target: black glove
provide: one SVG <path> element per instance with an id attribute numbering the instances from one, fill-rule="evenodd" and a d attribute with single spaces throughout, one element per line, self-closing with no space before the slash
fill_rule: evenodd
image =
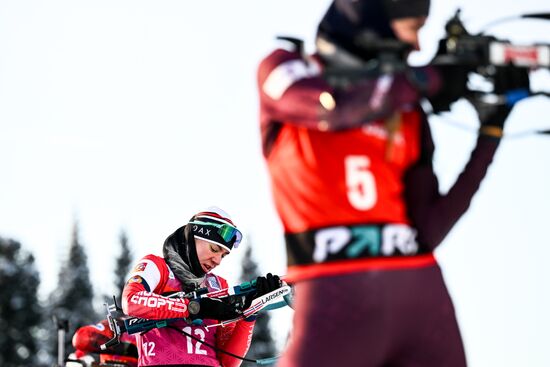
<path id="1" fill-rule="evenodd" d="M 255 299 L 273 291 L 281 287 L 281 281 L 279 276 L 268 273 L 265 277 L 261 276 L 256 278 L 256 291 L 246 296 L 245 303 L 245 309 L 249 307 L 254 299 Z"/>
<path id="2" fill-rule="evenodd" d="M 529 76 L 528 69 L 516 67 L 511 65 L 509 66 L 497 67 L 493 77 L 494 83 L 494 88 L 493 92 L 499 99 L 491 103 L 481 98 L 473 98 L 471 101 L 478 114 L 481 126 L 484 127 L 494 127 L 502 129 L 506 120 L 514 105 L 518 100 L 528 95 L 529 91 Z M 514 92 L 514 96 L 510 98 L 510 92 Z"/>
<path id="3" fill-rule="evenodd" d="M 226 303 L 219 299 L 211 298 L 202 298 L 198 299 L 195 299 L 189 302 L 188 307 L 191 320 L 200 319 L 212 319 L 220 321 L 233 319 L 241 316 L 241 312 L 237 311 L 233 306 Z"/>
<path id="4" fill-rule="evenodd" d="M 446 40 L 441 40 L 436 55 L 432 61 L 432 63 L 440 75 L 441 81 L 441 86 L 439 90 L 428 98 L 434 112 L 450 111 L 450 105 L 467 94 L 468 90 L 467 87 L 468 75 L 472 68 L 464 65 L 456 65 L 453 60 L 447 57 Z"/>

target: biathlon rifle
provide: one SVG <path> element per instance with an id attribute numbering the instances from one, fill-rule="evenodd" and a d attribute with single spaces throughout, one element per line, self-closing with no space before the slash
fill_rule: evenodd
<path id="1" fill-rule="evenodd" d="M 450 20 L 445 24 L 446 36 L 440 40 L 441 52 L 434 60 L 434 64 L 441 64 L 460 65 L 485 68 L 491 66 L 513 66 L 533 69 L 542 68 L 550 69 L 550 44 L 541 43 L 530 45 L 522 45 L 514 44 L 507 40 L 498 39 L 491 35 L 486 35 L 484 31 L 474 34 L 469 33 L 460 18 L 461 9 L 458 9 Z M 496 24 L 516 19 L 531 19 L 550 20 L 550 13 L 534 13 L 521 15 L 515 17 L 503 18 L 495 21 L 486 26 L 485 29 Z"/>
<path id="2" fill-rule="evenodd" d="M 459 8 L 445 25 L 446 34 L 439 42 L 439 48 L 437 56 L 431 61 L 429 65 L 448 65 L 463 66 L 491 81 L 495 71 L 495 67 L 506 66 L 529 69 L 545 69 L 550 70 L 550 43 L 536 43 L 532 45 L 521 45 L 487 34 L 483 31 L 476 34 L 469 33 L 460 17 L 461 10 Z M 322 43 L 317 45 L 321 55 L 329 61 L 323 72 L 326 79 L 334 86 L 345 86 L 363 79 L 377 78 L 383 75 L 398 73 L 404 73 L 410 77 L 412 82 L 422 89 L 426 87 L 410 67 L 407 62 L 407 56 L 412 49 L 411 45 L 398 40 L 381 38 L 369 31 L 358 34 L 354 41 L 358 54 L 352 55 L 337 44 L 329 41 L 331 53 L 322 52 Z M 485 29 L 496 24 L 517 19 L 529 20 L 531 19 L 550 20 L 550 13 L 534 13 L 499 19 L 490 23 Z M 534 92 L 526 91 L 523 96 L 509 96 L 516 99 L 534 95 L 541 95 L 550 96 L 548 91 Z M 479 95 L 478 91 L 470 91 L 474 94 Z M 336 61 L 331 63 L 331 57 Z"/>
<path id="3" fill-rule="evenodd" d="M 478 74 L 494 85 L 494 76 L 498 67 L 506 66 L 528 70 L 543 69 L 550 70 L 550 44 L 538 43 L 531 45 L 523 45 L 515 44 L 507 40 L 499 39 L 482 31 L 475 34 L 469 33 L 460 18 L 461 9 L 457 9 L 455 15 L 445 24 L 446 36 L 439 41 L 439 48 L 437 56 L 432 60 L 431 65 L 449 65 L 462 66 Z M 494 100 L 497 104 L 497 99 L 512 105 L 517 101 L 524 98 L 537 95 L 550 96 L 550 92 L 546 91 L 533 92 L 526 89 L 519 91 L 511 91 L 502 96 L 495 96 L 485 92 L 473 90 L 469 90 L 470 97 L 481 99 L 488 101 Z M 534 13 L 499 19 L 489 24 L 485 29 L 493 25 L 516 19 L 531 19 L 550 20 L 550 13 Z"/>
<path id="4" fill-rule="evenodd" d="M 192 321 L 184 318 L 179 318 L 156 320 L 145 319 L 136 317 L 124 318 L 120 307 L 117 303 L 115 297 L 113 297 L 113 304 L 105 304 L 107 312 L 107 318 L 110 328 L 113 332 L 114 336 L 108 341 L 100 346 L 102 350 L 119 343 L 121 335 L 125 332 L 129 334 L 143 333 L 153 329 L 166 327 L 175 322 L 183 320 L 189 323 L 197 325 L 202 324 L 202 320 L 197 319 Z M 218 326 L 224 327 L 228 325 L 249 317 L 261 311 L 267 311 L 287 306 L 292 307 L 292 290 L 290 286 L 284 283 L 277 289 L 253 300 L 250 306 L 242 311 L 242 315 L 237 318 L 229 320 L 225 320 L 213 325 L 204 326 L 207 328 Z M 242 283 L 236 286 L 223 289 L 216 291 L 208 292 L 208 288 L 200 288 L 194 291 L 188 293 L 180 292 L 174 293 L 167 297 L 174 298 L 178 297 L 190 299 L 188 307 L 193 307 L 192 302 L 200 302 L 200 298 L 217 298 L 234 305 L 235 307 L 239 307 L 243 305 L 244 296 L 256 291 L 256 280 Z"/>
<path id="5" fill-rule="evenodd" d="M 478 34 L 472 34 L 467 30 L 460 17 L 461 10 L 459 8 L 452 17 L 445 24 L 446 36 L 439 41 L 439 51 L 430 64 L 437 66 L 460 66 L 471 72 L 478 74 L 495 87 L 495 79 L 498 67 L 511 67 L 525 70 L 525 74 L 536 69 L 545 69 L 550 71 L 550 43 L 535 43 L 531 45 L 521 45 L 486 34 L 487 29 L 495 25 L 514 20 L 550 20 L 550 13 L 532 13 L 498 19 L 488 24 Z M 533 91 L 528 88 L 508 91 L 498 95 L 494 92 L 473 89 L 467 85 L 467 91 L 464 97 L 474 104 L 479 101 L 488 105 L 505 103 L 511 105 L 522 99 L 536 95 L 550 97 L 550 91 Z M 549 134 L 550 130 L 540 130 L 524 131 L 514 136 L 523 136 L 533 134 Z M 514 135 L 505 135 L 509 137 Z"/>

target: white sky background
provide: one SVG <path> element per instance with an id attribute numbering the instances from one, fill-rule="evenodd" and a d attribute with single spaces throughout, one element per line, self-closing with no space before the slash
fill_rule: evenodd
<path id="1" fill-rule="evenodd" d="M 330 1 L 246 1 L 60 1 L 0 0 L 0 236 L 15 238 L 36 255 L 42 278 L 41 294 L 46 295 L 55 287 L 60 264 L 67 254 L 73 220 L 79 221 L 81 241 L 86 247 L 94 287 L 99 294 L 113 292 L 112 277 L 120 228 L 126 229 L 136 256 L 160 252 L 163 239 L 200 209 L 213 204 L 226 209 L 250 238 L 264 271 L 285 273 L 285 259 L 281 227 L 272 205 L 266 173 L 260 150 L 255 72 L 258 61 L 277 45 L 275 35 L 290 35 L 305 38 L 310 48 L 317 24 Z M 550 366 L 549 333 L 550 324 L 548 287 L 550 250 L 548 236 L 550 197 L 550 137 L 532 136 L 504 141 L 487 176 L 470 209 L 437 252 L 454 299 L 471 366 Z M 520 13 L 550 10 L 550 5 L 542 0 L 517 1 L 432 1 L 432 15 L 422 34 L 423 51 L 413 59 L 418 63 L 427 62 L 435 50 L 435 40 L 443 35 L 443 23 L 460 5 L 466 25 L 473 32 L 494 19 Z M 466 161 L 476 138 L 473 133 L 435 118 L 431 120 L 437 147 L 435 162 L 443 190 L 449 187 Z M 550 127 L 550 100 L 535 98 L 519 104 L 506 130 L 511 133 Z M 550 42 L 550 21 L 510 22 L 493 28 L 493 34 L 523 43 Z M 468 129 L 475 129 L 477 118 L 467 103 L 459 102 L 448 116 Z M 229 256 L 218 272 L 233 282 L 238 277 L 240 256 Z M 537 73 L 533 79 L 535 87 L 550 91 L 549 73 Z M 281 337 L 292 312 L 275 310 Z"/>

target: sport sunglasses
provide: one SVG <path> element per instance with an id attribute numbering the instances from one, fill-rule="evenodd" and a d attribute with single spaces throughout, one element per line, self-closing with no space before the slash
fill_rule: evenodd
<path id="1" fill-rule="evenodd" d="M 231 225 L 225 223 L 221 224 L 209 222 L 195 221 L 191 221 L 190 224 L 194 224 L 208 226 L 212 227 L 217 228 L 217 234 L 226 242 L 230 244 L 234 237 L 233 248 L 237 248 L 242 239 L 242 233 L 235 227 Z"/>

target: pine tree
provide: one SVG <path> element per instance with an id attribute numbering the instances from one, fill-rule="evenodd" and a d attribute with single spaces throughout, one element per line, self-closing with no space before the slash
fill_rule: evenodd
<path id="1" fill-rule="evenodd" d="M 133 261 L 133 255 L 131 250 L 128 244 L 128 237 L 125 231 L 121 230 L 119 237 L 120 253 L 116 260 L 115 269 L 115 286 L 116 290 L 119 300 L 120 305 L 120 296 L 123 288 L 127 279 L 127 276 L 130 270 L 130 267 Z"/>
<path id="2" fill-rule="evenodd" d="M 36 356 L 38 348 L 36 341 L 38 337 L 40 323 L 42 316 L 42 310 L 38 301 L 38 289 L 40 282 L 39 275 L 35 267 L 34 258 L 31 254 L 23 250 L 17 241 L 0 238 L 0 366 L 8 367 L 36 365 Z"/>
<path id="3" fill-rule="evenodd" d="M 59 278 L 57 287 L 50 296 L 50 301 L 52 316 L 60 320 L 68 320 L 69 330 L 69 335 L 79 327 L 87 324 L 96 323 L 100 317 L 96 312 L 93 306 L 94 298 L 93 288 L 90 279 L 86 253 L 79 240 L 78 229 L 78 225 L 76 221 L 73 227 L 72 238 L 68 256 L 61 268 L 59 274 Z M 65 350 L 71 350 L 70 338 L 66 338 Z"/>
<path id="4" fill-rule="evenodd" d="M 268 313 L 261 313 L 256 321 L 250 349 L 247 355 L 247 358 L 261 359 L 262 358 L 273 357 L 276 353 L 275 343 L 272 337 L 269 325 L 270 321 L 270 317 Z M 261 275 L 257 264 L 253 258 L 252 249 L 251 245 L 247 247 L 242 263 L 241 281 L 250 281 Z M 256 364 L 247 362 L 243 362 L 243 366 L 252 366 Z"/>

